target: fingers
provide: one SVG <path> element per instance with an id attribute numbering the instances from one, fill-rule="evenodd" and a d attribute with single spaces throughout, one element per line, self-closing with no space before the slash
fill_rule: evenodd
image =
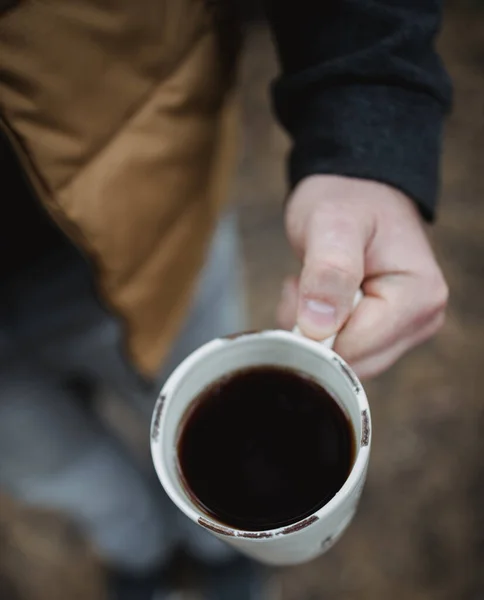
<path id="1" fill-rule="evenodd" d="M 396 362 L 407 351 L 435 335 L 444 322 L 447 297 L 447 290 L 444 280 L 439 276 L 421 281 L 406 275 L 394 275 L 368 282 L 364 287 L 366 294 L 336 339 L 335 350 L 349 362 L 359 377 L 364 379 L 376 376 L 383 372 Z M 290 277 L 285 281 L 282 297 L 278 311 L 278 321 L 283 329 L 292 329 L 296 322 L 298 299 L 298 281 L 296 277 Z"/>
<path id="2" fill-rule="evenodd" d="M 409 349 L 434 335 L 443 322 L 447 298 L 447 288 L 439 270 L 425 277 L 404 274 L 381 276 L 364 284 L 364 298 L 336 340 L 335 351 L 341 354 L 362 377 L 372 376 L 386 369 Z"/>
<path id="3" fill-rule="evenodd" d="M 385 371 L 396 362 L 404 354 L 412 348 L 429 339 L 437 333 L 444 323 L 445 317 L 444 313 L 439 314 L 424 327 L 416 331 L 410 336 L 400 341 L 382 352 L 352 364 L 353 369 L 361 379 L 365 379 L 377 376 Z"/>
<path id="4" fill-rule="evenodd" d="M 362 282 L 364 270 L 364 241 L 361 229 L 353 218 L 343 219 L 336 213 L 327 213 L 315 216 L 309 227 L 306 243 L 303 268 L 300 279 L 297 312 L 297 321 L 302 333 L 308 337 L 319 340 L 329 337 L 340 329 L 350 315 L 355 295 Z"/>

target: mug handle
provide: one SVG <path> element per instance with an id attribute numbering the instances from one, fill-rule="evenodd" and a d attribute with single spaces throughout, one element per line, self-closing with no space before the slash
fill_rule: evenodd
<path id="1" fill-rule="evenodd" d="M 319 342 L 324 346 L 329 349 L 333 348 L 336 338 L 338 334 L 337 333 Z M 353 312 L 363 298 L 363 293 L 361 289 L 359 289 L 356 294 L 353 303 Z M 301 336 L 303 335 L 298 326 L 296 325 L 292 331 L 293 334 Z"/>

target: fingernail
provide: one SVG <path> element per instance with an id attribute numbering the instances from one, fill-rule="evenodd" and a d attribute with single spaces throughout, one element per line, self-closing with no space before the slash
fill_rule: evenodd
<path id="1" fill-rule="evenodd" d="M 300 318 L 301 322 L 300 324 L 304 326 L 306 324 L 310 327 L 325 331 L 327 330 L 332 330 L 336 324 L 336 309 L 333 305 L 323 302 L 311 299 L 304 301 Z"/>

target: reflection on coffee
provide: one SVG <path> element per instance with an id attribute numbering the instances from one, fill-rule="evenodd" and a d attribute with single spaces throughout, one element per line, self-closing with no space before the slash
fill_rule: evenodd
<path id="1" fill-rule="evenodd" d="M 296 371 L 270 366 L 263 366 L 238 371 L 218 380 L 200 394 L 185 417 L 178 442 L 178 459 L 185 484 L 191 495 L 205 512 L 226 525 L 248 531 L 261 531 L 290 525 L 310 515 L 330 501 L 341 488 L 350 473 L 355 453 L 355 436 L 348 418 L 330 394 L 316 382 Z"/>

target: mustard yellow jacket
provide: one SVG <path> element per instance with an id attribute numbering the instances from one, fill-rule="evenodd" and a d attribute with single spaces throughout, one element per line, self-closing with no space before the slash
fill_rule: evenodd
<path id="1" fill-rule="evenodd" d="M 155 373 L 183 319 L 199 269 L 226 192 L 234 156 L 234 105 L 213 16 L 203 0 L 23 0 L 0 17 L 0 123 L 16 150 L 46 210 L 71 239 L 92 259 L 100 292 L 111 308 L 123 319 L 128 350 L 140 370 L 147 374 Z"/>

